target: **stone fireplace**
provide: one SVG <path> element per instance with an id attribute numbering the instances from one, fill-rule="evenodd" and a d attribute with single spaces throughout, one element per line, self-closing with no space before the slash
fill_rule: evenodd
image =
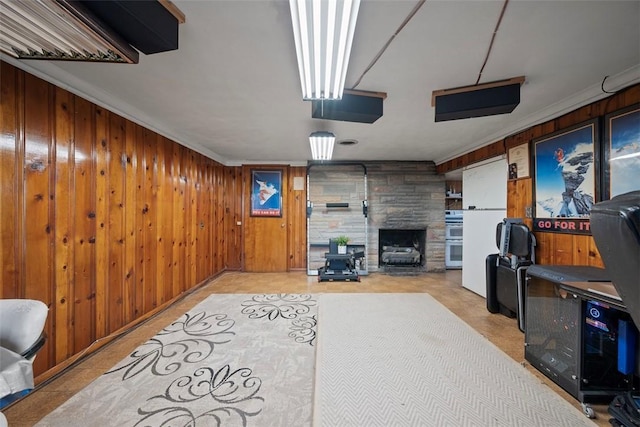
<path id="1" fill-rule="evenodd" d="M 369 272 L 383 271 L 381 260 L 383 246 L 414 247 L 414 241 L 418 240 L 419 266 L 423 271 L 438 272 L 445 270 L 445 231 L 444 222 L 445 200 L 445 177 L 437 174 L 435 164 L 430 161 L 379 161 L 354 164 L 343 164 L 315 165 L 310 168 L 310 200 L 315 202 L 309 232 L 309 241 L 312 252 L 310 259 L 312 266 L 321 262 L 325 248 L 320 246 L 329 239 L 342 234 L 350 236 L 353 244 L 366 243 L 366 264 Z M 349 203 L 349 207 L 340 210 L 317 207 L 326 202 Z M 390 230 L 397 231 L 397 241 L 387 241 L 386 233 Z M 366 198 L 368 205 L 368 216 L 365 221 L 361 205 Z M 364 169 L 366 169 L 366 189 L 364 185 Z M 314 252 L 315 244 L 320 247 Z M 393 258 L 399 260 L 402 254 Z"/>

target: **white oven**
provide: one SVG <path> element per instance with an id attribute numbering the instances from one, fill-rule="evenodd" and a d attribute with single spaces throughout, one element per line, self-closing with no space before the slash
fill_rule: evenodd
<path id="1" fill-rule="evenodd" d="M 446 268 L 462 268 L 462 257 L 463 247 L 462 240 L 445 240 L 445 264 Z"/>
<path id="2" fill-rule="evenodd" d="M 462 268 L 463 235 L 463 211 L 459 210 L 447 210 L 445 213 L 445 267 L 449 269 L 455 269 Z"/>
<path id="3" fill-rule="evenodd" d="M 445 223 L 445 240 L 463 240 L 463 223 Z"/>

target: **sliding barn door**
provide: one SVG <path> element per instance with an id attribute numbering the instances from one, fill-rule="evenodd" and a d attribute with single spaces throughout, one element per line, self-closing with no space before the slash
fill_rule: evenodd
<path id="1" fill-rule="evenodd" d="M 285 205 L 287 200 L 286 193 L 288 189 L 288 175 L 286 167 L 258 166 L 243 166 L 243 191 L 244 219 L 242 224 L 244 237 L 244 271 L 251 272 L 288 272 L 288 233 L 287 210 Z"/>

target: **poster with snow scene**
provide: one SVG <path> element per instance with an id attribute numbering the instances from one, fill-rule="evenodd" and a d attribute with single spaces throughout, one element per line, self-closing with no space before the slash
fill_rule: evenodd
<path id="1" fill-rule="evenodd" d="M 596 200 L 596 183 L 598 163 L 597 153 L 598 125 L 597 119 L 557 132 L 534 141 L 535 149 L 535 203 L 534 230 L 576 234 L 590 234 L 589 218 L 591 209 Z"/>
<path id="2" fill-rule="evenodd" d="M 640 104 L 636 104 L 630 107 L 620 110 L 605 117 L 605 137 L 603 171 L 603 201 L 615 196 L 640 189 Z"/>

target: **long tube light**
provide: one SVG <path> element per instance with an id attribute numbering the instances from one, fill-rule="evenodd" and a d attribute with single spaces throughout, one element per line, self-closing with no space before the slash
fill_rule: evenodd
<path id="1" fill-rule="evenodd" d="M 335 141 L 335 136 L 333 133 L 324 131 L 319 131 L 317 132 L 313 132 L 309 137 L 312 155 L 312 160 L 331 160 L 334 145 Z"/>
<path id="2" fill-rule="evenodd" d="M 114 33 L 88 11 L 78 2 L 70 0 L 30 0 L 24 1 L 0 0 L 0 51 L 20 59 L 68 60 L 108 62 L 137 63 L 140 54 L 118 35 Z"/>
<path id="3" fill-rule="evenodd" d="M 356 22 L 360 4 L 360 0 L 290 0 L 290 6 L 295 45 L 302 91 L 304 100 L 321 99 L 341 99 L 344 87 Z"/>

